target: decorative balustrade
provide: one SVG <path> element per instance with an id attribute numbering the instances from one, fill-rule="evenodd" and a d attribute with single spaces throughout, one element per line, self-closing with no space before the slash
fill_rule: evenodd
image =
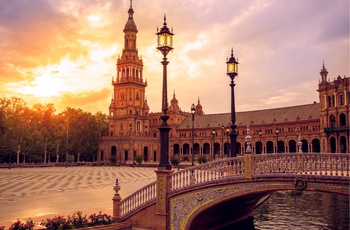
<path id="1" fill-rule="evenodd" d="M 327 154 L 313 153 L 297 154 L 274 154 L 254 155 L 254 175 L 261 175 L 274 173 L 297 174 L 319 175 L 342 176 L 349 176 L 349 154 Z"/>
<path id="2" fill-rule="evenodd" d="M 120 208 L 120 213 L 121 217 L 123 217 L 137 208 L 150 202 L 156 198 L 156 182 L 152 182 L 154 183 L 149 184 L 138 190 L 129 196 L 122 200 L 119 206 Z"/>
<path id="3" fill-rule="evenodd" d="M 275 154 L 263 154 L 251 155 L 253 166 L 253 173 L 252 177 L 268 176 L 274 173 L 274 176 L 286 174 L 301 175 L 299 174 L 330 176 L 342 177 L 344 176 L 349 177 L 349 166 L 350 154 L 310 153 L 295 153 L 285 154 L 277 153 Z M 245 165 L 245 159 L 242 155 L 234 158 L 229 158 L 212 161 L 208 163 L 195 166 L 172 173 L 171 178 L 171 192 L 207 182 L 221 180 L 229 178 L 245 178 L 245 171 L 251 166 Z M 156 199 L 156 181 L 137 191 L 121 201 L 120 206 L 120 216 L 121 218 L 136 210 L 140 207 Z"/>
<path id="4" fill-rule="evenodd" d="M 217 180 L 227 178 L 229 177 L 242 176 L 244 175 L 244 160 L 242 156 L 237 157 L 217 160 L 204 164 L 188 168 L 184 170 L 178 171 L 172 174 L 171 182 L 172 184 L 171 191 L 176 190 L 190 186 L 196 184 L 203 183 L 209 181 Z"/>

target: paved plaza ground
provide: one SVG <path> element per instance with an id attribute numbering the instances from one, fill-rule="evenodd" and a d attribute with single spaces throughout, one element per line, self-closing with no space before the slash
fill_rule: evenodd
<path id="1" fill-rule="evenodd" d="M 156 168 L 134 167 L 91 167 L 83 166 L 81 167 L 58 167 L 24 168 L 0 169 L 0 226 L 6 226 L 7 230 L 11 223 L 18 219 L 26 221 L 29 217 L 36 221 L 40 221 L 49 217 L 61 215 L 67 216 L 72 214 L 76 211 L 80 211 L 88 215 L 102 211 L 103 213 L 112 214 L 112 198 L 114 194 L 113 187 L 115 183 L 115 179 L 118 178 L 121 189 L 119 193 L 124 198 L 144 186 L 156 180 Z"/>

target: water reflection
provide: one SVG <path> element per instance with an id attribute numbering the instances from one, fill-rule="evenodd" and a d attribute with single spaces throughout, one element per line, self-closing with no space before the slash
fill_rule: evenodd
<path id="1" fill-rule="evenodd" d="M 349 230 L 349 197 L 340 195 L 316 192 L 304 192 L 300 195 L 296 196 L 292 196 L 290 192 L 275 192 L 265 203 L 255 210 L 254 217 L 248 220 L 222 229 L 223 230 L 234 229 L 263 230 L 267 229 L 278 230 L 282 229 L 305 230 L 305 229 L 312 230 Z"/>

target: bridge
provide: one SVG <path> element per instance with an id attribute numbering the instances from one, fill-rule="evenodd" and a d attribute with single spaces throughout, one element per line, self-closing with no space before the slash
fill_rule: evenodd
<path id="1" fill-rule="evenodd" d="M 115 192 L 113 199 L 113 218 L 118 222 L 129 222 L 134 226 L 147 229 L 169 229 L 173 230 L 196 229 L 214 229 L 219 226 L 224 226 L 248 218 L 257 206 L 267 199 L 272 192 L 288 190 L 293 192 L 316 191 L 340 194 L 349 196 L 349 162 L 350 154 L 318 153 L 313 154 L 308 153 L 276 154 L 251 154 L 218 160 L 181 170 L 156 170 L 158 180 L 142 188 L 124 199 L 119 196 L 120 187 L 116 179 Z"/>

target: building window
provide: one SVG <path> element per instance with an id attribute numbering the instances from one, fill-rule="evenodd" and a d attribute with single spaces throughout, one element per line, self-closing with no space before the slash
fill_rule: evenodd
<path id="1" fill-rule="evenodd" d="M 344 99 L 344 95 L 342 93 L 339 97 L 339 99 L 340 105 L 344 105 L 345 103 Z"/>
<path id="2" fill-rule="evenodd" d="M 334 115 L 330 115 L 329 119 L 330 123 L 330 127 L 335 127 L 335 116 Z"/>

